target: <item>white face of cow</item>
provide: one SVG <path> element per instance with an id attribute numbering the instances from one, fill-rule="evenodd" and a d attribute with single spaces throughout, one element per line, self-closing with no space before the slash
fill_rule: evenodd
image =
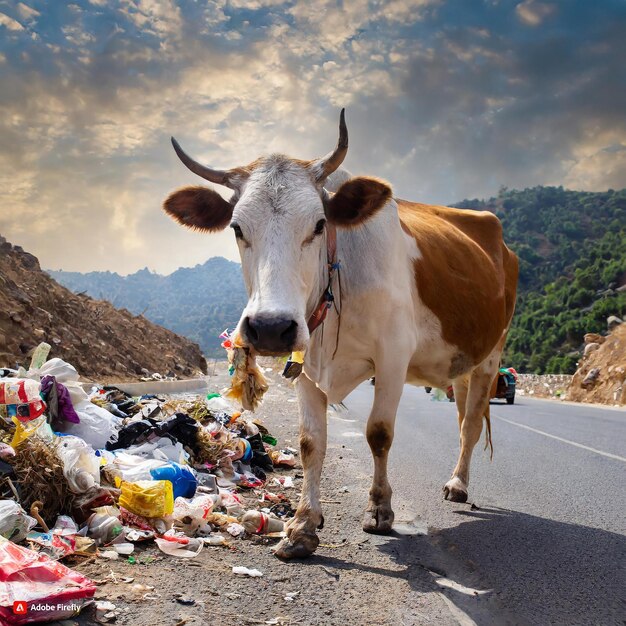
<path id="1" fill-rule="evenodd" d="M 320 284 L 319 277 L 326 269 L 326 253 L 322 248 L 326 223 L 345 228 L 358 226 L 385 205 L 391 196 L 389 185 L 375 179 L 361 177 L 347 180 L 331 198 L 323 190 L 324 181 L 341 163 L 347 151 L 348 139 L 342 110 L 338 145 L 335 151 L 318 161 L 302 162 L 278 154 L 263 158 L 246 167 L 220 171 L 202 166 L 185 154 L 174 139 L 173 144 L 178 155 L 187 167 L 207 180 L 230 187 L 235 193 L 229 203 L 213 190 L 203 187 L 186 187 L 171 194 L 164 203 L 164 210 L 180 223 L 188 227 L 209 232 L 220 230 L 230 225 L 237 238 L 249 300 L 237 328 L 243 341 L 262 354 L 277 355 L 305 349 L 309 338 L 307 326 L 307 306 L 319 296 L 326 285 Z"/>
<path id="2" fill-rule="evenodd" d="M 231 223 L 240 251 L 244 279 L 249 295 L 249 300 L 241 318 L 238 329 L 244 342 L 253 345 L 261 354 L 278 354 L 305 349 L 309 338 L 306 320 L 308 302 L 318 286 L 317 278 L 321 269 L 322 245 L 326 219 L 320 191 L 308 170 L 300 164 L 282 156 L 273 156 L 261 161 L 244 184 L 241 195 L 234 208 Z"/>

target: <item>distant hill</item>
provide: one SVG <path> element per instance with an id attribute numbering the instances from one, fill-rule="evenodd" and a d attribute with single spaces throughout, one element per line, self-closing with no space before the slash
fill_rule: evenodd
<path id="1" fill-rule="evenodd" d="M 502 189 L 497 197 L 486 200 L 465 200 L 456 206 L 492 211 L 502 220 L 506 242 L 520 257 L 520 277 L 517 306 L 505 353 L 506 362 L 523 371 L 538 373 L 573 373 L 585 332 L 606 333 L 608 315 L 626 315 L 626 190 L 601 192 L 585 192 L 569 191 L 559 187 L 536 187 L 518 191 Z"/>
<path id="2" fill-rule="evenodd" d="M 59 284 L 41 269 L 37 258 L 0 236 L 0 366 L 14 368 L 18 365 L 29 366 L 31 353 L 38 344 L 45 341 L 52 346 L 50 358 L 59 357 L 71 363 L 81 375 L 102 382 L 138 379 L 153 372 L 187 378 L 207 372 L 207 365 L 198 345 L 124 309 L 116 309 L 110 302 L 97 301 L 85 295 L 75 295 Z"/>
<path id="3" fill-rule="evenodd" d="M 146 318 L 198 343 L 206 356 L 222 358 L 226 355 L 220 345 L 219 334 L 226 328 L 234 328 L 247 301 L 247 297 L 243 283 L 240 265 L 220 257 L 214 257 L 204 263 L 191 268 L 181 268 L 166 277 L 144 269 L 127 276 L 109 272 L 92 272 L 83 274 L 78 272 L 52 271 L 48 272 L 54 279 L 76 293 L 86 293 L 92 297 L 105 299 L 118 307 L 124 307 L 136 315 L 143 314 Z"/>
<path id="4" fill-rule="evenodd" d="M 557 187 L 536 187 L 518 191 L 502 189 L 498 196 L 485 200 L 464 200 L 455 206 L 494 212 L 502 221 L 506 241 L 520 257 L 520 278 L 517 307 L 505 354 L 505 362 L 523 371 L 538 373 L 573 373 L 585 332 L 606 332 L 606 318 L 612 314 L 625 316 L 626 309 L 626 190 L 601 192 L 576 192 Z M 56 280 L 76 292 L 85 292 L 97 298 L 104 298 L 137 314 L 143 312 L 147 318 L 199 343 L 207 356 L 224 356 L 217 337 L 224 328 L 236 325 L 247 299 L 243 284 L 240 265 L 221 258 L 212 258 L 202 265 L 178 270 L 169 276 L 160 276 L 145 269 L 126 277 L 108 272 L 77 273 L 69 272 L 49 272 Z"/>

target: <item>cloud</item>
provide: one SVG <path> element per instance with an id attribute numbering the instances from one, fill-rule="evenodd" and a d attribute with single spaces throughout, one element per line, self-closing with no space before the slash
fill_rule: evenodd
<path id="1" fill-rule="evenodd" d="M 16 20 L 10 17 L 3 13 L 0 13 L 0 25 L 4 26 L 10 31 L 20 31 L 24 30 L 23 25 Z"/>
<path id="2" fill-rule="evenodd" d="M 33 20 L 40 15 L 40 12 L 33 8 L 23 3 L 24 2 L 19 2 L 16 7 L 19 15 L 23 20 L 28 21 Z"/>
<path id="3" fill-rule="evenodd" d="M 495 193 L 500 185 L 515 187 L 548 183 L 599 189 L 626 185 L 626 135 L 624 73 L 626 11 L 622 2 L 551 4 L 536 2 L 447 2 L 443 0 L 409 0 L 300 3 L 293 0 L 114 0 L 76 0 L 73 4 L 27 0 L 0 14 L 5 35 L 0 46 L 0 107 L 0 232 L 40 256 L 44 266 L 67 269 L 110 269 L 128 273 L 146 265 L 161 272 L 200 262 L 215 254 L 238 258 L 231 234 L 201 235 L 177 227 L 159 210 L 163 198 L 177 186 L 200 182 L 176 159 L 168 140 L 174 134 L 190 154 L 215 167 L 233 167 L 275 150 L 306 159 L 325 154 L 336 144 L 338 110 L 346 105 L 351 147 L 346 164 L 351 171 L 388 177 L 399 196 L 441 204 Z"/>
<path id="4" fill-rule="evenodd" d="M 521 21 L 527 25 L 532 26 L 538 26 L 548 17 L 556 11 L 556 7 L 554 4 L 541 2 L 534 0 L 525 0 L 516 6 L 516 14 Z"/>

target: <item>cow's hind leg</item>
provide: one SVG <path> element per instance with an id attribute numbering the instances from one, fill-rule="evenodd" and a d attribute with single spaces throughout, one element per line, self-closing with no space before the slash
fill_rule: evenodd
<path id="1" fill-rule="evenodd" d="M 483 419 L 489 420 L 489 398 L 491 386 L 495 373 L 492 358 L 474 369 L 469 379 L 469 387 L 466 387 L 466 396 L 464 404 L 459 404 L 460 454 L 458 461 L 451 478 L 445 485 L 443 489 L 445 498 L 455 502 L 466 502 L 468 497 L 469 474 L 471 457 L 474 448 L 480 437 L 483 426 Z M 463 385 L 459 384 L 460 390 L 463 395 Z"/>
<path id="2" fill-rule="evenodd" d="M 296 384 L 300 415 L 300 444 L 304 478 L 300 501 L 295 515 L 286 528 L 287 538 L 280 543 L 275 552 L 276 556 L 287 559 L 306 557 L 313 553 L 320 543 L 315 530 L 322 527 L 323 521 L 320 499 L 320 478 L 327 445 L 327 397 L 304 373 L 299 376 Z"/>
<path id="3" fill-rule="evenodd" d="M 391 505 L 392 490 L 387 478 L 387 465 L 388 455 L 393 439 L 396 412 L 402 393 L 404 380 L 400 377 L 390 380 L 388 376 L 376 372 L 375 395 L 373 406 L 368 420 L 366 435 L 373 456 L 374 466 L 374 475 L 369 497 L 369 501 L 363 522 L 363 530 L 370 533 L 381 534 L 391 533 L 394 515 Z M 398 373 L 394 368 L 393 373 Z"/>

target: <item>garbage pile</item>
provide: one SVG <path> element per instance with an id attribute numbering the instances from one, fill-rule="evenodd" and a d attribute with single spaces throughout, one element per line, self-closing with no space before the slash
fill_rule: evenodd
<path id="1" fill-rule="evenodd" d="M 0 623 L 20 624 L 22 617 L 13 610 L 16 602 L 51 606 L 51 613 L 28 611 L 29 619 L 62 619 L 67 616 L 59 599 L 69 602 L 76 612 L 94 596 L 94 583 L 57 562 L 69 556 L 132 560 L 138 544 L 154 541 L 163 553 L 178 558 L 194 558 L 206 545 L 227 546 L 250 535 L 283 536 L 284 521 L 295 513 L 284 490 L 294 486 L 291 476 L 268 476 L 277 468 L 294 468 L 296 450 L 276 448 L 278 442 L 261 423 L 237 411 L 221 394 L 132 397 L 114 386 L 93 385 L 86 391 L 74 366 L 58 358 L 47 360 L 48 347 L 43 343 L 35 352 L 29 370 L 0 369 Z"/>

